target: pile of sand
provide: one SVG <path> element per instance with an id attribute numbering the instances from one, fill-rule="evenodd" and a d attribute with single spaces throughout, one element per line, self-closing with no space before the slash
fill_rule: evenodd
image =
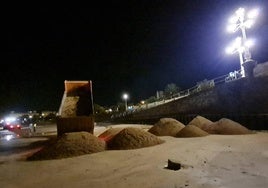
<path id="1" fill-rule="evenodd" d="M 215 123 L 210 120 L 206 118 L 199 115 L 198 115 L 193 119 L 191 119 L 193 120 L 189 122 L 188 125 L 194 125 L 198 127 L 203 130 L 206 130 L 208 126 L 209 127 L 211 124 Z"/>
<path id="2" fill-rule="evenodd" d="M 197 116 L 186 126 L 175 119 L 171 118 L 162 118 L 153 126 L 148 131 L 141 128 L 127 127 L 122 127 L 110 128 L 108 129 L 97 137 L 88 132 L 76 132 L 66 133 L 58 138 L 50 140 L 49 144 L 28 158 L 28 160 L 34 160 L 57 159 L 76 156 L 104 151 L 107 145 L 107 149 L 118 150 L 135 149 L 152 146 L 163 143 L 165 142 L 157 136 L 191 137 L 197 137 L 206 136 L 210 134 L 235 135 L 238 134 L 251 134 L 253 132 L 240 124 L 227 118 L 223 118 L 213 123 L 213 122 L 201 116 Z"/>
<path id="3" fill-rule="evenodd" d="M 184 124 L 180 122 L 175 119 L 171 118 L 161 118 L 156 124 L 147 131 L 157 136 L 176 136 L 176 135 L 179 131 L 185 127 L 185 125 Z"/>
<path id="4" fill-rule="evenodd" d="M 232 135 L 245 134 L 249 134 L 253 133 L 252 131 L 240 124 L 239 123 L 232 120 L 225 118 L 223 118 L 211 124 L 206 126 L 203 126 L 202 129 L 207 132 L 211 134 Z"/>
<path id="5" fill-rule="evenodd" d="M 89 154 L 104 151 L 106 148 L 106 143 L 98 138 L 92 134 L 87 132 L 74 132 L 70 133 L 64 133 L 62 136 L 55 140 L 51 140 L 49 144 L 28 158 L 28 160 L 40 160 L 57 159 L 70 157 L 77 156 L 85 154 Z"/>
<path id="6" fill-rule="evenodd" d="M 115 135 L 114 134 L 113 138 L 108 141 L 107 144 L 108 149 L 117 150 L 137 149 L 140 148 L 152 146 L 163 143 L 165 141 L 150 133 L 139 128 L 130 127 L 126 127 L 128 128 L 125 128 Z"/>
<path id="7" fill-rule="evenodd" d="M 209 135 L 208 133 L 198 127 L 194 125 L 188 125 L 186 126 L 176 134 L 176 137 L 200 137 Z"/>
<path id="8" fill-rule="evenodd" d="M 77 108 L 77 104 L 79 100 L 79 96 L 69 96 L 65 98 L 61 111 L 61 116 L 64 117 L 71 117 L 76 116 Z"/>

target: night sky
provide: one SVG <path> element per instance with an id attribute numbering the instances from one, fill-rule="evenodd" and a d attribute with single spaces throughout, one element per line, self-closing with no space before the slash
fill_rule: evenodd
<path id="1" fill-rule="evenodd" d="M 1 65 L 0 111 L 53 110 L 58 110 L 64 91 L 64 80 L 92 80 L 94 103 L 104 106 L 110 106 L 122 101 L 122 93 L 127 92 L 130 96 L 129 103 L 136 103 L 151 96 L 155 95 L 157 90 L 163 90 L 167 84 L 174 83 L 182 89 L 186 89 L 205 79 L 211 79 L 228 73 L 232 71 L 240 69 L 238 54 L 226 55 L 225 49 L 240 32 L 231 34 L 225 31 L 229 18 L 239 7 L 252 8 L 259 7 L 261 12 L 257 21 L 253 27 L 247 31 L 248 38 L 254 38 L 256 42 L 255 46 L 251 49 L 252 58 L 260 64 L 268 60 L 268 0 L 178 0 L 174 1 L 166 0 L 153 0 L 121 1 L 98 1 L 101 3 L 94 3 L 90 1 L 86 4 L 71 3 L 59 4 L 29 4 L 5 5 L 4 10 L 4 17 L 1 29 L 7 33 L 1 36 L 7 44 L 4 48 Z"/>

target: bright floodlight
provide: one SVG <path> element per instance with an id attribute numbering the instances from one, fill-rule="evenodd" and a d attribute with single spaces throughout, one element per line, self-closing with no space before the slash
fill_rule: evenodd
<path id="1" fill-rule="evenodd" d="M 241 37 L 237 37 L 233 43 L 228 47 L 226 49 L 226 53 L 228 54 L 232 54 L 238 52 L 236 51 L 240 52 L 243 52 L 244 47 L 242 45 L 242 41 Z"/>
<path id="2" fill-rule="evenodd" d="M 242 41 L 241 37 L 238 37 L 235 39 L 234 46 L 237 48 L 241 47 L 242 43 Z"/>
<path id="3" fill-rule="evenodd" d="M 236 10 L 235 15 L 230 18 L 229 21 L 230 25 L 226 29 L 230 32 L 236 32 L 237 30 L 241 30 L 242 38 L 241 42 L 237 41 L 241 44 L 235 46 L 236 50 L 237 50 L 244 53 L 244 57 L 245 61 L 252 61 L 251 56 L 251 54 L 249 50 L 249 47 L 253 45 L 253 42 L 247 42 L 247 40 L 246 29 L 252 27 L 255 21 L 255 20 L 259 13 L 259 10 L 257 9 L 253 9 L 247 12 L 246 11 L 244 8 L 240 8 Z M 228 49 L 227 52 L 231 51 L 232 50 Z M 243 44 L 243 47 L 238 47 L 239 45 L 242 46 Z"/>
<path id="4" fill-rule="evenodd" d="M 230 25 L 227 26 L 227 31 L 230 32 L 234 32 L 238 30 L 240 28 L 242 30 L 246 28 L 251 28 L 255 21 L 255 20 L 259 13 L 259 11 L 258 9 L 254 9 L 248 12 L 247 16 L 247 20 L 245 17 L 245 9 L 243 8 L 239 8 L 232 17 L 230 17 L 229 21 Z"/>
<path id="5" fill-rule="evenodd" d="M 243 78 L 245 76 L 243 64 L 244 62 L 243 63 L 243 58 L 242 54 L 245 50 L 245 48 L 242 44 L 242 39 L 241 37 L 237 37 L 230 46 L 226 48 L 226 52 L 227 54 L 231 54 L 238 53 L 240 62 L 241 72 Z"/>
<path id="6" fill-rule="evenodd" d="M 250 20 L 246 20 L 244 23 L 245 27 L 250 28 L 251 28 L 254 23 L 254 20 L 252 19 L 248 19 Z"/>
<path id="7" fill-rule="evenodd" d="M 247 16 L 249 19 L 253 19 L 257 17 L 259 13 L 259 9 L 252 9 L 252 10 L 248 12 Z"/>
<path id="8" fill-rule="evenodd" d="M 237 51 L 242 54 L 245 50 L 245 47 L 243 46 L 241 46 L 237 48 Z"/>
<path id="9" fill-rule="evenodd" d="M 230 17 L 229 22 L 229 23 L 234 24 L 238 21 L 239 17 L 235 15 L 235 16 Z"/>
<path id="10" fill-rule="evenodd" d="M 245 9 L 244 8 L 240 8 L 236 11 L 236 15 L 239 17 L 243 17 L 244 15 Z"/>
<path id="11" fill-rule="evenodd" d="M 251 48 L 254 44 L 255 42 L 253 41 L 255 40 L 249 39 L 245 42 L 245 46 L 249 48 Z"/>
<path id="12" fill-rule="evenodd" d="M 237 28 L 237 25 L 236 24 L 232 24 L 227 26 L 227 31 L 230 32 L 235 32 Z"/>
<path id="13" fill-rule="evenodd" d="M 254 9 L 250 11 L 247 14 L 244 8 L 238 8 L 240 9 L 236 10 L 235 15 L 230 18 L 229 21 L 230 25 L 226 29 L 230 32 L 235 32 L 240 29 L 241 30 L 242 38 L 238 37 L 230 47 L 226 48 L 226 53 L 231 54 L 236 53 L 236 51 L 239 55 L 241 70 L 242 77 L 244 77 L 245 73 L 243 65 L 246 62 L 254 62 L 251 58 L 251 54 L 249 50 L 250 47 L 254 44 L 252 40 L 247 40 L 246 31 L 247 28 L 251 28 L 254 23 L 255 19 L 258 15 L 259 13 L 258 9 Z M 243 57 L 244 54 L 244 59 Z"/>

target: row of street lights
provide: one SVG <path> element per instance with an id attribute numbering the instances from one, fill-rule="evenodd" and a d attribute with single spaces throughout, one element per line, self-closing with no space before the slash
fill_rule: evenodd
<path id="1" fill-rule="evenodd" d="M 232 45 L 226 48 L 226 52 L 230 54 L 238 53 L 239 55 L 240 62 L 241 72 L 242 77 L 245 77 L 245 72 L 244 67 L 245 63 L 250 63 L 254 62 L 251 58 L 251 54 L 249 50 L 249 48 L 253 46 L 253 41 L 247 39 L 246 30 L 246 29 L 251 28 L 254 23 L 255 20 L 259 13 L 258 9 L 254 9 L 250 11 L 246 14 L 245 9 L 243 8 L 238 8 L 240 9 L 236 10 L 235 15 L 230 18 L 229 21 L 230 25 L 226 29 L 230 32 L 236 32 L 237 30 L 241 30 L 242 36 L 243 37 L 237 37 L 233 43 L 232 44 Z M 243 58 L 243 54 L 244 52 L 244 56 Z"/>

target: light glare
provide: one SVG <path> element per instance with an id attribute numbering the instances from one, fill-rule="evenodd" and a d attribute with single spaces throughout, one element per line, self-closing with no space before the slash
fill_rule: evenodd
<path id="1" fill-rule="evenodd" d="M 240 53 L 244 52 L 245 48 L 246 47 L 242 46 L 242 39 L 241 37 L 237 37 L 231 45 L 225 49 L 225 52 L 228 54 L 232 54 L 238 52 Z"/>
<path id="2" fill-rule="evenodd" d="M 14 137 L 11 135 L 6 135 L 5 139 L 8 141 L 12 139 Z"/>
<path id="3" fill-rule="evenodd" d="M 254 44 L 254 42 L 251 38 L 249 41 L 248 39 L 245 43 L 245 46 L 249 48 L 253 46 Z"/>
<path id="4" fill-rule="evenodd" d="M 16 118 L 14 117 L 7 117 L 6 116 L 5 121 L 8 123 L 16 121 Z"/>
<path id="5" fill-rule="evenodd" d="M 243 53 L 245 49 L 243 46 L 241 46 L 236 50 L 240 53 Z"/>
<path id="6" fill-rule="evenodd" d="M 259 9 L 254 9 L 250 11 L 247 15 L 248 18 L 252 19 L 256 18 L 259 14 Z"/>
<path id="7" fill-rule="evenodd" d="M 232 54 L 234 50 L 234 48 L 232 47 L 227 47 L 225 50 L 226 53 L 228 54 Z"/>
<path id="8" fill-rule="evenodd" d="M 231 18 L 230 16 L 229 23 L 235 24 L 238 20 L 240 18 L 237 16 L 232 16 Z"/>
<path id="9" fill-rule="evenodd" d="M 239 8 L 236 12 L 236 13 L 238 16 L 238 17 L 242 18 L 244 15 L 245 9 L 243 8 Z"/>
<path id="10" fill-rule="evenodd" d="M 232 24 L 227 26 L 227 31 L 230 32 L 235 32 L 235 31 L 237 27 L 237 25 L 236 24 Z"/>
<path id="11" fill-rule="evenodd" d="M 254 23 L 254 20 L 252 19 L 248 19 L 250 20 L 246 20 L 244 23 L 244 24 L 247 28 L 251 28 Z"/>
<path id="12" fill-rule="evenodd" d="M 241 37 L 238 37 L 235 39 L 234 46 L 237 48 L 241 47 L 242 41 Z"/>
<path id="13" fill-rule="evenodd" d="M 123 99 L 126 99 L 124 100 L 128 99 L 128 95 L 126 94 L 124 94 L 123 97 Z"/>

